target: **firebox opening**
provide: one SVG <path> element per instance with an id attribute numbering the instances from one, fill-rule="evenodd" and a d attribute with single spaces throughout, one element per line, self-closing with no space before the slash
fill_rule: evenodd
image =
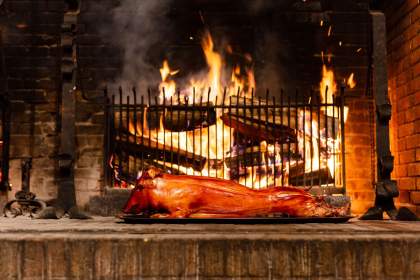
<path id="1" fill-rule="evenodd" d="M 151 49 L 146 61 L 154 66 L 154 77 L 160 73 L 160 80 L 131 90 L 124 86 L 115 92 L 115 88 L 106 94 L 108 99 L 107 112 L 108 119 L 106 156 L 109 160 L 108 185 L 119 188 L 126 188 L 135 185 L 137 171 L 150 165 L 157 166 L 171 173 L 213 177 L 234 180 L 245 186 L 257 189 L 278 186 L 296 186 L 310 190 L 317 194 L 345 194 L 345 124 L 351 110 L 344 100 L 345 95 L 366 95 L 365 87 L 367 72 L 363 60 L 350 61 L 348 57 L 365 57 L 368 51 L 368 42 L 354 36 L 342 14 L 323 10 L 322 6 L 293 3 L 278 5 L 262 5 L 257 8 L 237 1 L 220 11 L 218 5 L 203 3 L 181 8 L 175 5 L 170 7 L 165 15 L 172 25 L 161 32 L 168 35 Z M 361 25 L 367 34 L 368 22 L 366 17 Z M 356 8 L 356 12 L 361 18 L 369 16 Z"/>

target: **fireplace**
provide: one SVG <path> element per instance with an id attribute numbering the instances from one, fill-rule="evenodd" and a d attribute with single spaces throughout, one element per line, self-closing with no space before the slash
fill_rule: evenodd
<path id="1" fill-rule="evenodd" d="M 68 179 L 74 183 L 76 199 L 81 206 L 89 208 L 92 200 L 117 193 L 122 193 L 133 184 L 139 171 L 151 164 L 164 168 L 167 172 L 205 175 L 237 181 L 249 187 L 296 186 L 320 194 L 347 195 L 352 199 L 352 213 L 363 213 L 373 204 L 378 193 L 389 198 L 397 195 L 395 184 L 391 181 L 392 157 L 386 149 L 386 125 L 390 108 L 386 96 L 386 65 L 377 62 L 386 60 L 385 18 L 370 9 L 385 7 L 364 0 L 330 1 L 218 1 L 192 0 L 181 4 L 174 1 L 155 1 L 153 5 L 145 1 L 107 1 L 99 6 L 92 1 L 61 3 L 32 4 L 3 1 L 0 12 L 11 16 L 9 22 L 0 22 L 4 55 L 4 75 L 10 100 L 11 120 L 10 163 L 11 199 L 21 184 L 21 159 L 32 158 L 31 187 L 37 196 L 48 202 L 56 197 L 64 161 L 73 173 Z M 397 177 L 404 188 L 402 200 L 408 203 L 416 198 L 416 161 L 406 162 L 398 157 Z M 210 33 L 214 53 L 221 56 L 223 73 L 216 87 L 207 76 L 212 70 L 202 46 L 206 32 Z M 74 128 L 74 153 L 64 153 L 60 149 L 63 119 L 71 120 L 61 113 L 68 104 L 74 104 L 74 118 L 69 125 Z M 63 14 L 69 9 L 74 11 L 69 31 L 63 30 Z M 74 85 L 71 103 L 66 101 L 62 85 L 64 81 Z M 391 138 L 391 142 L 412 157 L 415 144 L 405 145 Z M 171 146 L 171 138 L 187 138 Z M 213 150 L 206 147 L 213 142 L 218 143 Z M 393 133 L 400 129 L 394 119 Z M 74 69 L 66 65 L 70 61 L 75 62 Z M 214 131 L 201 137 L 200 131 Z M 27 16 L 19 11 L 32 11 Z M 63 71 L 76 76 L 63 76 Z M 161 78 L 160 68 L 167 78 Z M 71 33 L 71 41 L 64 32 Z"/>
<path id="2" fill-rule="evenodd" d="M 356 212 L 363 211 L 363 201 L 373 201 L 373 189 L 363 189 L 359 185 L 372 186 L 375 180 L 374 123 L 373 96 L 368 82 L 371 71 L 369 64 L 372 56 L 370 37 L 372 25 L 366 3 L 352 3 L 352 7 L 323 2 L 285 1 L 281 3 L 247 4 L 237 1 L 228 4 L 204 1 L 191 1 L 190 5 L 178 6 L 174 3 L 161 12 L 167 15 L 174 30 L 159 30 L 166 37 L 148 51 L 148 63 L 155 65 L 154 74 L 145 73 L 131 79 L 134 65 L 123 60 L 123 72 L 115 85 L 109 85 L 106 91 L 104 172 L 106 185 L 115 189 L 132 187 L 140 170 L 149 165 L 157 166 L 172 174 L 185 174 L 229 179 L 255 189 L 277 186 L 295 186 L 310 190 L 316 194 L 340 195 L 346 193 L 346 180 L 349 185 L 347 192 L 357 198 L 353 206 Z M 130 34 L 130 28 L 138 28 L 135 21 L 124 19 L 124 5 L 117 8 L 118 20 L 113 24 L 123 24 Z M 358 17 L 358 31 L 352 28 L 353 17 Z M 134 48 L 122 48 L 128 53 L 134 53 Z M 147 7 L 153 12 L 161 7 Z M 155 83 L 144 83 L 146 79 Z"/>

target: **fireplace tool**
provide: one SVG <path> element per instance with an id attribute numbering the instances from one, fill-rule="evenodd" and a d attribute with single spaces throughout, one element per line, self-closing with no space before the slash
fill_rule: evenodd
<path id="1" fill-rule="evenodd" d="M 394 204 L 394 198 L 398 197 L 399 193 L 396 181 L 391 179 L 391 175 L 394 165 L 394 158 L 390 151 L 389 128 L 389 122 L 391 118 L 391 104 L 388 96 L 387 81 L 387 76 L 386 31 L 385 18 L 383 14 L 372 12 L 372 59 L 373 57 L 372 65 L 375 70 L 375 76 L 372 82 L 376 106 L 376 137 L 377 169 L 377 182 L 375 187 L 376 193 L 375 204 L 359 219 L 366 220 L 382 220 L 385 212 L 393 220 L 418 220 L 415 214 L 411 212 L 407 207 L 401 207 L 398 211 Z"/>
<path id="2" fill-rule="evenodd" d="M 77 51 L 75 41 L 78 17 L 80 10 L 81 0 L 66 0 L 67 10 L 64 14 L 61 38 L 62 55 L 61 70 L 62 81 L 61 102 L 61 116 L 59 125 L 60 129 L 60 142 L 59 155 L 57 156 L 58 166 L 58 191 L 56 204 L 52 207 L 47 207 L 39 214 L 39 218 L 48 219 L 55 219 L 63 217 L 67 213 L 70 218 L 83 219 L 90 218 L 77 208 L 74 179 L 75 141 L 75 112 L 76 100 L 75 96 L 76 92 L 77 71 Z"/>
<path id="3" fill-rule="evenodd" d="M 32 158 L 24 158 L 21 163 L 22 177 L 22 187 L 20 191 L 16 192 L 15 199 L 8 202 L 4 207 L 3 212 L 5 217 L 16 217 L 20 215 L 28 215 L 33 218 L 33 215 L 38 213 L 46 207 L 46 203 L 41 200 L 37 199 L 35 194 L 30 191 L 30 171 L 32 167 Z"/>

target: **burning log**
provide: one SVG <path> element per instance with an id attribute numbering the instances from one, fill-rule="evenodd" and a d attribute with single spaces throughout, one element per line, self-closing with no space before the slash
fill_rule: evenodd
<path id="1" fill-rule="evenodd" d="M 221 118 L 224 124 L 236 130 L 243 135 L 253 140 L 258 141 L 265 141 L 272 142 L 276 141 L 280 143 L 295 142 L 296 140 L 296 135 L 294 130 L 290 128 L 283 125 L 279 124 L 268 123 L 267 125 L 260 120 L 251 119 L 241 117 L 224 114 Z"/>
<path id="2" fill-rule="evenodd" d="M 177 147 L 172 146 L 169 144 L 164 145 L 150 138 L 146 135 L 135 137 L 132 135 L 125 135 L 125 137 L 116 137 L 115 147 L 116 153 L 121 152 L 143 158 L 145 160 L 154 160 L 168 162 L 179 163 L 186 167 L 190 167 L 197 171 L 201 171 L 203 168 L 207 160 L 205 157 L 188 152 Z"/>
<path id="3" fill-rule="evenodd" d="M 242 151 L 239 151 L 228 157 L 225 157 L 226 166 L 232 170 L 236 170 L 242 167 L 253 167 L 256 169 L 261 170 L 262 166 L 265 173 L 265 167 L 269 164 L 265 162 L 269 159 L 270 165 L 274 164 L 278 167 L 281 166 L 281 162 L 276 162 L 276 155 L 267 151 L 267 149 L 259 146 L 255 147 L 248 147 Z M 283 160 L 283 166 L 286 167 L 288 161 L 294 160 L 298 160 L 302 157 L 294 149 L 294 144 L 292 144 L 288 150 L 286 146 L 283 151 L 283 155 L 280 154 L 280 156 Z"/>
<path id="4" fill-rule="evenodd" d="M 334 179 L 331 175 L 328 167 L 323 167 L 317 170 L 314 170 L 309 172 L 305 172 L 305 168 L 304 164 L 300 164 L 290 168 L 289 177 L 289 185 L 296 186 L 311 185 L 311 181 L 315 184 L 321 185 L 326 184 L 334 184 Z"/>
<path id="5" fill-rule="evenodd" d="M 201 104 L 188 104 L 174 105 L 170 106 L 169 104 L 149 107 L 147 111 L 147 119 L 149 128 L 154 129 L 159 128 L 162 119 L 164 129 L 176 132 L 186 131 L 190 131 L 195 129 L 202 128 L 215 124 L 216 120 L 216 114 L 215 109 L 212 103 L 203 103 Z"/>

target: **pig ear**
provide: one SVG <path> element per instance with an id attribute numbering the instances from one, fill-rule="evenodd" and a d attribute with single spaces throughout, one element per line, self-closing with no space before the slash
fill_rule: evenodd
<path id="1" fill-rule="evenodd" d="M 160 176 L 162 172 L 161 171 L 160 169 L 152 166 L 152 167 L 149 168 L 146 172 L 149 178 L 153 179 L 154 178 Z"/>

